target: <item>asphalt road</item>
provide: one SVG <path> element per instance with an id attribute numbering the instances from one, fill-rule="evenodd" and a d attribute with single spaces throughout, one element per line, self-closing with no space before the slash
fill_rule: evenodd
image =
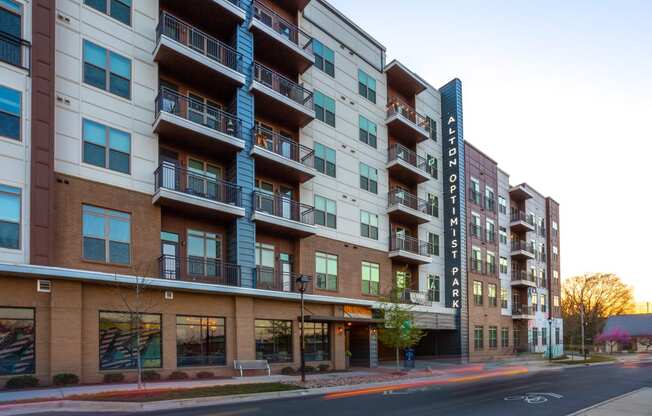
<path id="1" fill-rule="evenodd" d="M 292 399 L 285 399 L 188 409 L 142 413 L 137 415 L 178 416 L 293 415 L 313 416 L 326 415 L 348 416 L 373 415 L 455 415 L 510 416 L 565 415 L 642 387 L 652 387 L 652 362 L 633 365 L 620 364 L 566 369 L 503 377 L 495 379 L 455 384 L 442 385 L 333 399 L 320 396 Z M 542 395 L 546 400 L 534 398 L 527 401 L 522 398 L 528 393 L 549 393 L 553 395 Z M 111 416 L 129 416 L 124 413 L 112 413 Z M 50 413 L 50 415 L 60 415 L 66 413 Z M 78 416 L 91 414 L 73 413 Z"/>

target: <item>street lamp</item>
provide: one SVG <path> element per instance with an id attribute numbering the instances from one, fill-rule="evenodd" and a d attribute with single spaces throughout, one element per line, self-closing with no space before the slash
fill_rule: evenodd
<path id="1" fill-rule="evenodd" d="M 552 329 L 552 324 L 553 320 L 552 317 L 548 317 L 549 328 L 548 345 L 549 362 L 552 362 L 552 342 L 553 338 Z"/>
<path id="2" fill-rule="evenodd" d="M 300 367 L 301 375 L 301 381 L 305 383 L 305 366 L 304 343 L 304 293 L 310 280 L 308 276 L 301 274 L 296 279 L 297 288 L 300 293 L 301 305 L 301 316 L 300 339 L 300 349 L 301 369 Z"/>

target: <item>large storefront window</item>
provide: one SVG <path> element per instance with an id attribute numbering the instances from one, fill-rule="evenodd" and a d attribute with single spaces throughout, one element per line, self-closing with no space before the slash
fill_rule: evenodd
<path id="1" fill-rule="evenodd" d="M 100 370 L 131 369 L 137 369 L 138 347 L 138 320 L 135 314 L 116 312 L 100 312 L 99 319 L 99 346 Z M 162 366 L 161 343 L 161 316 L 156 314 L 141 314 L 140 348 L 141 364 L 143 368 L 158 368 Z"/>
<path id="2" fill-rule="evenodd" d="M 262 320 L 256 319 L 255 324 L 256 359 L 260 360 L 264 359 L 270 362 L 292 362 L 292 322 L 279 320 Z"/>
<path id="3" fill-rule="evenodd" d="M 177 367 L 196 366 L 213 366 L 226 364 L 225 325 L 225 318 L 205 317 L 177 316 L 176 330 L 177 336 Z"/>
<path id="4" fill-rule="evenodd" d="M 321 323 L 307 322 L 304 329 L 305 355 L 305 359 L 308 361 L 325 361 L 330 360 L 330 344 L 329 327 L 328 323 Z"/>
<path id="5" fill-rule="evenodd" d="M 34 310 L 30 308 L 10 308 L 0 307 L 0 375 L 29 374 L 34 373 L 35 369 L 35 327 Z"/>

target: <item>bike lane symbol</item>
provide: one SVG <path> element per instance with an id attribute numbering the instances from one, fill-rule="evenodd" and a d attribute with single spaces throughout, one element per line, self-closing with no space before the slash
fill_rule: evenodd
<path id="1" fill-rule="evenodd" d="M 505 397 L 504 400 L 509 401 L 523 401 L 529 404 L 539 404 L 547 402 L 551 398 L 561 399 L 563 396 L 559 394 L 547 392 L 536 392 L 532 393 L 526 393 L 523 395 L 518 395 Z"/>

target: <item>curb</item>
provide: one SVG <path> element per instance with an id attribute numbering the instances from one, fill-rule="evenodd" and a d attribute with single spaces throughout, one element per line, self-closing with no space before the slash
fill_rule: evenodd
<path id="1" fill-rule="evenodd" d="M 643 387 L 632 391 L 606 400 L 583 409 L 577 411 L 565 416 L 579 416 L 589 411 L 600 407 L 608 404 L 614 401 L 628 397 L 637 393 L 651 388 L 649 387 Z"/>

